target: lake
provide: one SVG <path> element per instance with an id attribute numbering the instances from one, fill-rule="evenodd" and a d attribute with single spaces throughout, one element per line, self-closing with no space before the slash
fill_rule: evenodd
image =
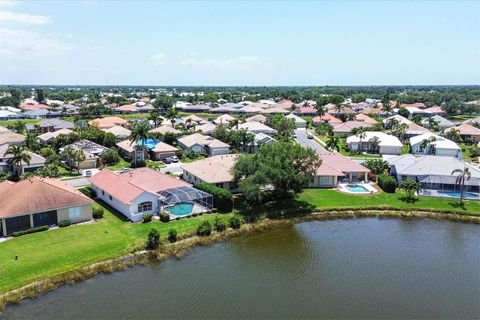
<path id="1" fill-rule="evenodd" d="M 173 259 L 106 275 L 102 274 L 81 283 L 64 286 L 35 300 L 25 300 L 20 304 L 7 307 L 0 317 L 7 319 L 75 319 L 96 318 L 121 319 L 182 318 L 186 319 L 289 318 L 480 318 L 480 229 L 479 225 L 427 220 L 367 219 L 306 222 L 276 230 L 257 233 L 193 250 L 180 260 Z"/>

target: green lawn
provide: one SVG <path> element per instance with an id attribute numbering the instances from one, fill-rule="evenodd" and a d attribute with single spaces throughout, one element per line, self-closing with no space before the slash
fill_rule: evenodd
<path id="1" fill-rule="evenodd" d="M 444 199 L 429 197 L 419 197 L 418 201 L 414 203 L 406 203 L 400 199 L 405 196 L 403 192 L 399 191 L 393 194 L 386 193 L 382 191 L 374 195 L 361 196 L 343 193 L 337 190 L 329 189 L 307 189 L 299 196 L 298 200 L 306 202 L 314 207 L 326 209 L 344 207 L 364 207 L 381 206 L 381 205 L 399 208 L 437 209 L 438 210 L 455 210 L 461 212 L 480 214 L 480 201 L 465 201 L 464 209 L 458 206 L 458 200 L 454 199 Z"/>
<path id="2" fill-rule="evenodd" d="M 122 158 L 120 158 L 120 160 L 117 164 L 109 166 L 106 166 L 106 168 L 111 170 L 114 171 L 120 170 L 126 167 L 126 168 L 130 168 L 131 167 L 131 163 L 130 162 L 125 160 Z"/>
<path id="3" fill-rule="evenodd" d="M 148 232 L 153 226 L 158 229 L 163 240 L 165 239 L 170 228 L 175 228 L 179 235 L 194 232 L 200 222 L 207 219 L 212 222 L 218 214 L 210 214 L 164 223 L 155 220 L 147 224 L 126 222 L 106 209 L 104 219 L 94 223 L 81 225 L 73 225 L 69 227 L 23 236 L 0 243 L 0 271 L 4 276 L 0 277 L 0 292 L 4 292 L 43 277 L 60 273 L 93 263 L 126 254 L 137 248 L 142 248 Z M 218 215 L 225 219 L 229 218 L 231 214 Z M 20 258 L 15 262 L 15 254 Z"/>
<path id="4" fill-rule="evenodd" d="M 202 156 L 198 156 L 200 157 L 193 159 L 189 158 L 185 158 L 180 160 L 181 163 L 189 163 L 194 162 L 196 161 L 205 159 L 206 158 Z"/>

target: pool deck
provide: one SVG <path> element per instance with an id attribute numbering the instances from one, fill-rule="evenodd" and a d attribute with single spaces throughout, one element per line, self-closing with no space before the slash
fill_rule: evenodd
<path id="1" fill-rule="evenodd" d="M 361 182 L 357 183 L 342 183 L 338 184 L 337 189 L 342 192 L 355 195 L 367 195 L 374 194 L 378 192 L 378 190 L 369 183 Z M 365 188 L 368 191 L 362 192 L 353 192 L 347 188 L 348 185 L 357 185 Z"/>
<path id="2" fill-rule="evenodd" d="M 459 196 L 452 196 L 448 194 L 444 193 L 443 194 L 441 190 L 428 189 L 424 189 L 419 192 L 418 195 L 431 197 L 442 198 L 459 199 Z M 466 191 L 465 194 L 464 200 L 480 200 L 480 194 L 478 194 L 471 192 Z M 467 196 L 473 194 L 477 195 L 476 196 L 475 198 L 471 196 Z M 443 191 L 446 192 L 448 191 Z"/>

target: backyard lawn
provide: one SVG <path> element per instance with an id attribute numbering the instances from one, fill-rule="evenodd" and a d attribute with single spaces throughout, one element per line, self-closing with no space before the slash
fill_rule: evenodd
<path id="1" fill-rule="evenodd" d="M 401 208 L 435 209 L 442 210 L 456 210 L 456 211 L 480 214 L 480 201 L 465 201 L 464 209 L 458 206 L 458 200 L 454 199 L 445 199 L 421 196 L 417 202 L 413 203 L 408 203 L 401 200 L 405 194 L 399 190 L 393 194 L 386 193 L 382 191 L 374 195 L 366 195 L 366 196 L 346 194 L 336 190 L 328 189 L 307 189 L 299 196 L 298 200 L 303 201 L 317 208 L 322 208 L 331 209 L 342 207 L 361 207 L 386 206 Z"/>
<path id="2" fill-rule="evenodd" d="M 169 229 L 175 228 L 179 235 L 194 232 L 201 221 L 208 219 L 212 223 L 217 215 L 227 220 L 232 214 L 209 214 L 165 223 L 155 220 L 147 224 L 126 222 L 105 208 L 105 218 L 95 223 L 80 225 L 74 225 L 64 228 L 32 234 L 16 238 L 0 243 L 0 271 L 4 276 L 0 277 L 0 293 L 18 287 L 45 276 L 57 274 L 96 262 L 123 255 L 131 252 L 136 248 L 142 248 L 149 230 L 153 227 L 158 229 L 164 242 Z M 15 254 L 19 257 L 15 262 Z"/>

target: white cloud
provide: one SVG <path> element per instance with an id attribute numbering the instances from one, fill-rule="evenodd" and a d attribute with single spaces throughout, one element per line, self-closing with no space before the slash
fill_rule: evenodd
<path id="1" fill-rule="evenodd" d="M 12 6 L 17 4 L 18 2 L 15 0 L 0 0 L 0 7 Z"/>
<path id="2" fill-rule="evenodd" d="M 156 65 L 161 65 L 165 63 L 166 61 L 166 55 L 162 53 L 157 53 L 149 58 L 149 60 L 153 62 Z"/>
<path id="3" fill-rule="evenodd" d="M 0 47 L 0 55 L 13 55 L 20 57 L 43 54 L 49 54 L 71 50 L 73 46 L 60 40 L 53 35 L 23 30 L 17 30 L 5 28 L 0 28 L 0 37 L 2 44 Z"/>
<path id="4" fill-rule="evenodd" d="M 243 56 L 224 58 L 208 58 L 200 59 L 195 56 L 194 54 L 187 58 L 180 62 L 180 65 L 187 67 L 202 67 L 204 66 L 209 67 L 216 66 L 214 67 L 230 66 L 237 67 L 248 66 L 253 64 L 258 61 L 258 57 L 254 56 Z"/>
<path id="5" fill-rule="evenodd" d="M 34 15 L 22 13 L 13 12 L 9 11 L 5 11 L 1 10 L 0 13 L 0 25 L 14 24 L 27 25 L 27 26 L 32 25 L 37 25 L 46 24 L 51 22 L 51 18 L 47 16 L 39 15 Z"/>

